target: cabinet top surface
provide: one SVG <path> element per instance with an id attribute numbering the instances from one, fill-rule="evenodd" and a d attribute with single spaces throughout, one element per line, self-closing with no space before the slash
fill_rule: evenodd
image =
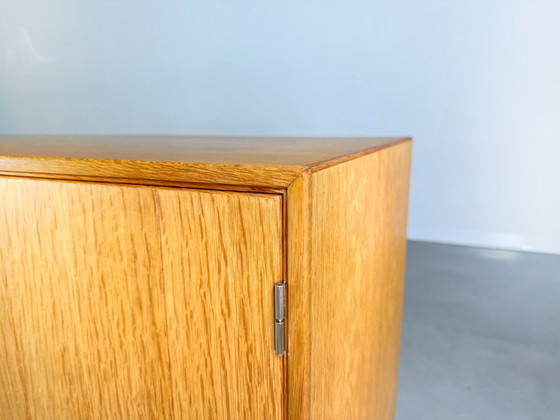
<path id="1" fill-rule="evenodd" d="M 30 136 L 4 135 L 0 137 L 0 173 L 15 172 L 31 174 L 41 173 L 53 175 L 59 174 L 68 177 L 94 177 L 119 178 L 209 184 L 260 186 L 274 188 L 286 188 L 303 170 L 327 167 L 408 139 L 395 137 L 241 137 L 141 135 L 135 136 Z"/>

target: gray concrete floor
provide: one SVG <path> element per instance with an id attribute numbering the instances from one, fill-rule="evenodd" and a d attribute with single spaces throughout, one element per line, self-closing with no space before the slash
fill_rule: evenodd
<path id="1" fill-rule="evenodd" d="M 410 241 L 408 252 L 405 304 L 396 420 L 560 420 L 560 256 L 466 247 Z"/>

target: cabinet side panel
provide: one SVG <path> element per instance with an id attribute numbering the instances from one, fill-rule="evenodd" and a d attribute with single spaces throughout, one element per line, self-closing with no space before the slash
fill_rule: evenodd
<path id="1" fill-rule="evenodd" d="M 273 284 L 282 279 L 282 201 L 281 196 L 238 193 L 158 189 L 161 222 L 166 302 L 167 308 L 171 370 L 175 419 L 284 419 L 284 390 L 283 357 L 276 356 L 274 351 Z"/>
<path id="2" fill-rule="evenodd" d="M 287 192 L 287 218 L 286 222 L 287 262 L 288 319 L 287 332 L 288 337 L 287 348 L 287 368 L 288 372 L 287 383 L 288 390 L 287 394 L 288 416 L 290 420 L 308 419 L 310 404 L 310 359 L 311 355 L 310 338 L 310 324 L 311 320 L 310 303 L 311 292 L 309 259 L 310 253 L 310 210 L 311 198 L 310 175 L 306 171 L 290 186 Z"/>
<path id="3" fill-rule="evenodd" d="M 159 233 L 153 190 L 143 188 L 0 178 L 0 196 L 3 200 L 0 209 L 0 419 L 34 418 L 39 419 L 95 419 L 132 418 L 152 419 L 171 418 L 171 407 L 165 329 L 165 310 L 162 286 Z"/>
<path id="4" fill-rule="evenodd" d="M 411 142 L 405 142 L 348 162 L 313 173 L 311 183 L 311 263 L 310 384 L 310 411 L 312 419 L 363 419 L 388 420 L 394 417 L 396 393 L 404 278 L 408 192 Z"/>

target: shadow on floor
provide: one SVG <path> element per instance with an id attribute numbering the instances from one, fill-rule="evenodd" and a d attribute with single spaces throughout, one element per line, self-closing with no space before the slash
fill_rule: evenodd
<path id="1" fill-rule="evenodd" d="M 396 420 L 560 420 L 560 256 L 457 246 L 409 241 L 404 317 Z"/>

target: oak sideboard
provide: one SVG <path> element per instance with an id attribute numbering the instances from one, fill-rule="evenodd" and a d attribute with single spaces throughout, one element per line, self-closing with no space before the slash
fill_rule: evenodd
<path id="1" fill-rule="evenodd" d="M 394 417 L 403 294 L 411 141 L 407 138 L 294 138 L 171 136 L 0 136 L 0 419 L 246 419 L 269 420 L 283 419 L 390 420 Z"/>

